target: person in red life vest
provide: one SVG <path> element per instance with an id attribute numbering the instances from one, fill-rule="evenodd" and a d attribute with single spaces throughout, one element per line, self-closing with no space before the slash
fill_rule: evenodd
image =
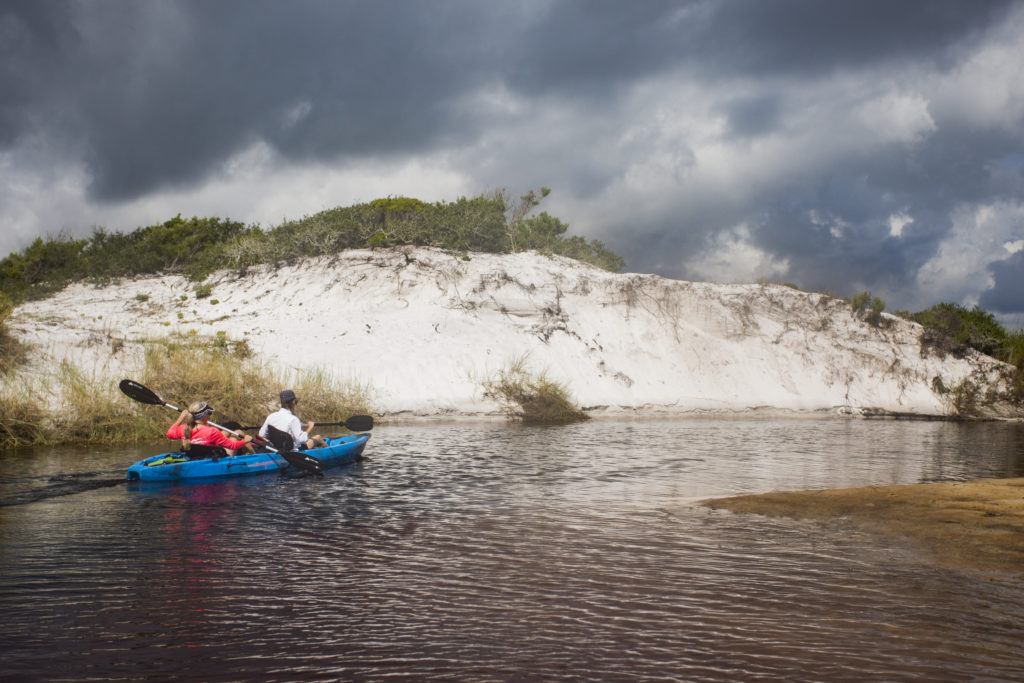
<path id="1" fill-rule="evenodd" d="M 231 452 L 246 448 L 248 444 L 252 441 L 252 437 L 247 435 L 241 440 L 233 440 L 226 436 L 218 429 L 208 424 L 209 419 L 214 409 L 204 401 L 199 401 L 189 406 L 169 429 L 166 435 L 171 439 L 181 439 L 184 450 L 188 451 L 191 445 L 195 445 L 215 447 L 219 446 Z"/>
<path id="2" fill-rule="evenodd" d="M 192 417 L 191 413 L 186 408 L 179 416 L 173 424 L 169 428 L 166 434 L 167 439 L 180 439 L 183 449 L 188 445 L 188 441 L 191 434 L 191 430 L 195 425 L 195 421 Z"/>

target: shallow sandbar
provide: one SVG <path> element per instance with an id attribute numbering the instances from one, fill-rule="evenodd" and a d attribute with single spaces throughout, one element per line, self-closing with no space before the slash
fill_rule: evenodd
<path id="1" fill-rule="evenodd" d="M 736 512 L 809 519 L 848 519 L 885 536 L 909 538 L 943 565 L 960 568 L 1001 571 L 1024 575 L 1024 478 L 1016 478 L 830 490 L 779 492 L 706 500 L 700 503 L 714 509 L 726 509 Z"/>

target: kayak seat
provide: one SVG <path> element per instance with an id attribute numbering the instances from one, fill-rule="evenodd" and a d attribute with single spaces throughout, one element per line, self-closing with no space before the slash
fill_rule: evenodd
<path id="1" fill-rule="evenodd" d="M 267 438 L 278 451 L 285 452 L 290 452 L 294 451 L 294 441 L 291 435 L 270 425 L 267 425 Z"/>
<path id="2" fill-rule="evenodd" d="M 190 460 L 208 459 L 217 460 L 224 457 L 228 457 L 228 453 L 223 447 L 198 444 L 191 444 L 189 448 L 186 452 Z"/>

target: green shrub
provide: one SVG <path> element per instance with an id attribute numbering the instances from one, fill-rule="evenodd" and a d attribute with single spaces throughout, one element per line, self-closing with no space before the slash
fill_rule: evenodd
<path id="1" fill-rule="evenodd" d="M 886 305 L 885 301 L 876 296 L 873 298 L 870 291 L 863 291 L 852 296 L 850 300 L 850 304 L 856 317 L 877 328 L 881 324 L 883 319 L 881 314 L 884 310 Z"/>
<path id="2" fill-rule="evenodd" d="M 98 227 L 89 239 L 75 240 L 64 237 L 36 241 L 22 253 L 13 253 L 0 261 L 0 290 L 16 301 L 48 294 L 75 280 L 89 279 L 100 282 L 119 277 L 163 273 L 180 273 L 197 282 L 221 267 L 242 270 L 255 265 L 337 253 L 346 249 L 371 247 L 430 246 L 464 254 L 471 252 L 507 253 L 528 249 L 570 257 L 616 272 L 624 266 L 623 260 L 598 241 L 564 236 L 568 226 L 545 212 L 531 219 L 526 216 L 551 191 L 545 188 L 539 193 L 532 191 L 510 205 L 503 193 L 431 204 L 409 197 L 390 197 L 348 207 L 338 207 L 295 221 L 289 221 L 268 231 L 219 218 L 176 218 L 127 233 L 110 232 Z"/>
<path id="3" fill-rule="evenodd" d="M 224 265 L 219 261 L 220 245 L 244 235 L 248 229 L 240 223 L 213 218 L 192 218 L 185 221 L 180 215 L 163 223 L 138 229 L 128 233 L 110 233 L 98 227 L 89 239 L 80 240 L 61 237 L 44 240 L 40 237 L 21 253 L 13 253 L 0 261 L 0 289 L 15 300 L 52 293 L 72 281 L 87 279 L 103 282 L 113 278 L 164 272 L 183 273 L 197 280 Z"/>
<path id="4" fill-rule="evenodd" d="M 948 387 L 940 376 L 935 376 L 931 384 L 932 390 L 941 397 L 946 407 L 947 413 L 951 416 L 969 419 L 980 416 L 980 408 L 981 388 L 979 384 L 965 377 L 952 387 Z"/>
<path id="5" fill-rule="evenodd" d="M 991 356 L 1010 363 L 1017 343 L 1013 334 L 1008 333 L 992 314 L 975 307 L 969 310 L 962 306 L 951 303 L 940 303 L 928 309 L 911 315 L 910 319 L 916 321 L 942 339 L 944 346 L 951 347 L 965 345 Z M 1015 338 L 1021 338 L 1019 332 Z"/>
<path id="6" fill-rule="evenodd" d="M 914 314 L 902 313 L 904 317 L 919 323 L 924 327 L 921 338 L 921 354 L 926 355 L 932 353 L 942 356 L 949 354 L 962 358 L 969 349 L 974 349 L 1010 365 L 1002 372 L 1007 388 L 1004 398 L 1018 405 L 1024 404 L 1024 330 L 1009 331 L 997 321 L 994 315 L 977 307 L 969 309 L 954 303 L 944 302 Z"/>

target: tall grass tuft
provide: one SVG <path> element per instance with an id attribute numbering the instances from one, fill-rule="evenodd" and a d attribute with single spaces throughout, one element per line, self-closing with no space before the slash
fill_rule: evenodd
<path id="1" fill-rule="evenodd" d="M 266 407 L 263 397 L 267 395 L 272 385 L 271 373 L 249 354 L 247 346 L 229 345 L 195 335 L 187 335 L 149 341 L 145 347 L 142 367 L 135 379 L 150 388 L 166 401 L 183 409 L 196 400 L 204 400 L 215 408 L 214 422 L 236 420 L 240 422 L 252 422 L 265 413 Z M 174 418 L 170 410 L 163 409 L 164 416 L 168 425 Z M 147 408 L 152 412 L 160 408 Z"/>
<path id="2" fill-rule="evenodd" d="M 47 424 L 48 413 L 45 398 L 39 389 L 28 386 L 24 383 L 4 382 L 0 388 L 0 449 L 44 444 L 47 440 Z"/>
<path id="3" fill-rule="evenodd" d="M 54 440 L 62 442 L 87 443 L 121 443 L 142 440 L 155 429 L 159 428 L 161 421 L 152 415 L 134 410 L 122 400 L 123 396 L 110 380 L 88 375 L 65 361 L 57 376 L 63 403 L 52 420 Z"/>
<path id="4" fill-rule="evenodd" d="M 297 410 L 304 422 L 311 420 L 322 423 L 342 421 L 356 414 L 371 414 L 371 390 L 369 386 L 355 382 L 340 382 L 332 376 L 320 369 L 312 369 L 297 374 L 293 385 L 278 377 L 275 391 L 273 395 L 276 400 L 280 389 L 292 388 L 300 398 Z"/>
<path id="5" fill-rule="evenodd" d="M 588 415 L 579 408 L 571 399 L 565 386 L 549 379 L 546 374 L 532 375 L 526 368 L 526 358 L 516 359 L 508 368 L 500 371 L 495 378 L 483 382 L 484 396 L 499 403 L 509 417 L 533 424 L 566 424 L 590 419 Z"/>
<path id="6" fill-rule="evenodd" d="M 196 400 L 204 400 L 215 408 L 213 422 L 237 421 L 243 424 L 261 424 L 267 415 L 279 407 L 278 397 L 281 389 L 292 388 L 300 398 L 298 412 L 303 421 L 334 422 L 346 419 L 355 413 L 371 413 L 369 388 L 358 384 L 340 382 L 320 369 L 286 374 L 274 371 L 252 356 L 246 344 L 225 344 L 223 340 L 211 341 L 194 335 L 152 341 L 146 345 L 143 366 L 137 380 L 152 389 L 166 401 L 183 409 Z M 170 410 L 164 410 L 167 425 L 174 419 Z"/>

